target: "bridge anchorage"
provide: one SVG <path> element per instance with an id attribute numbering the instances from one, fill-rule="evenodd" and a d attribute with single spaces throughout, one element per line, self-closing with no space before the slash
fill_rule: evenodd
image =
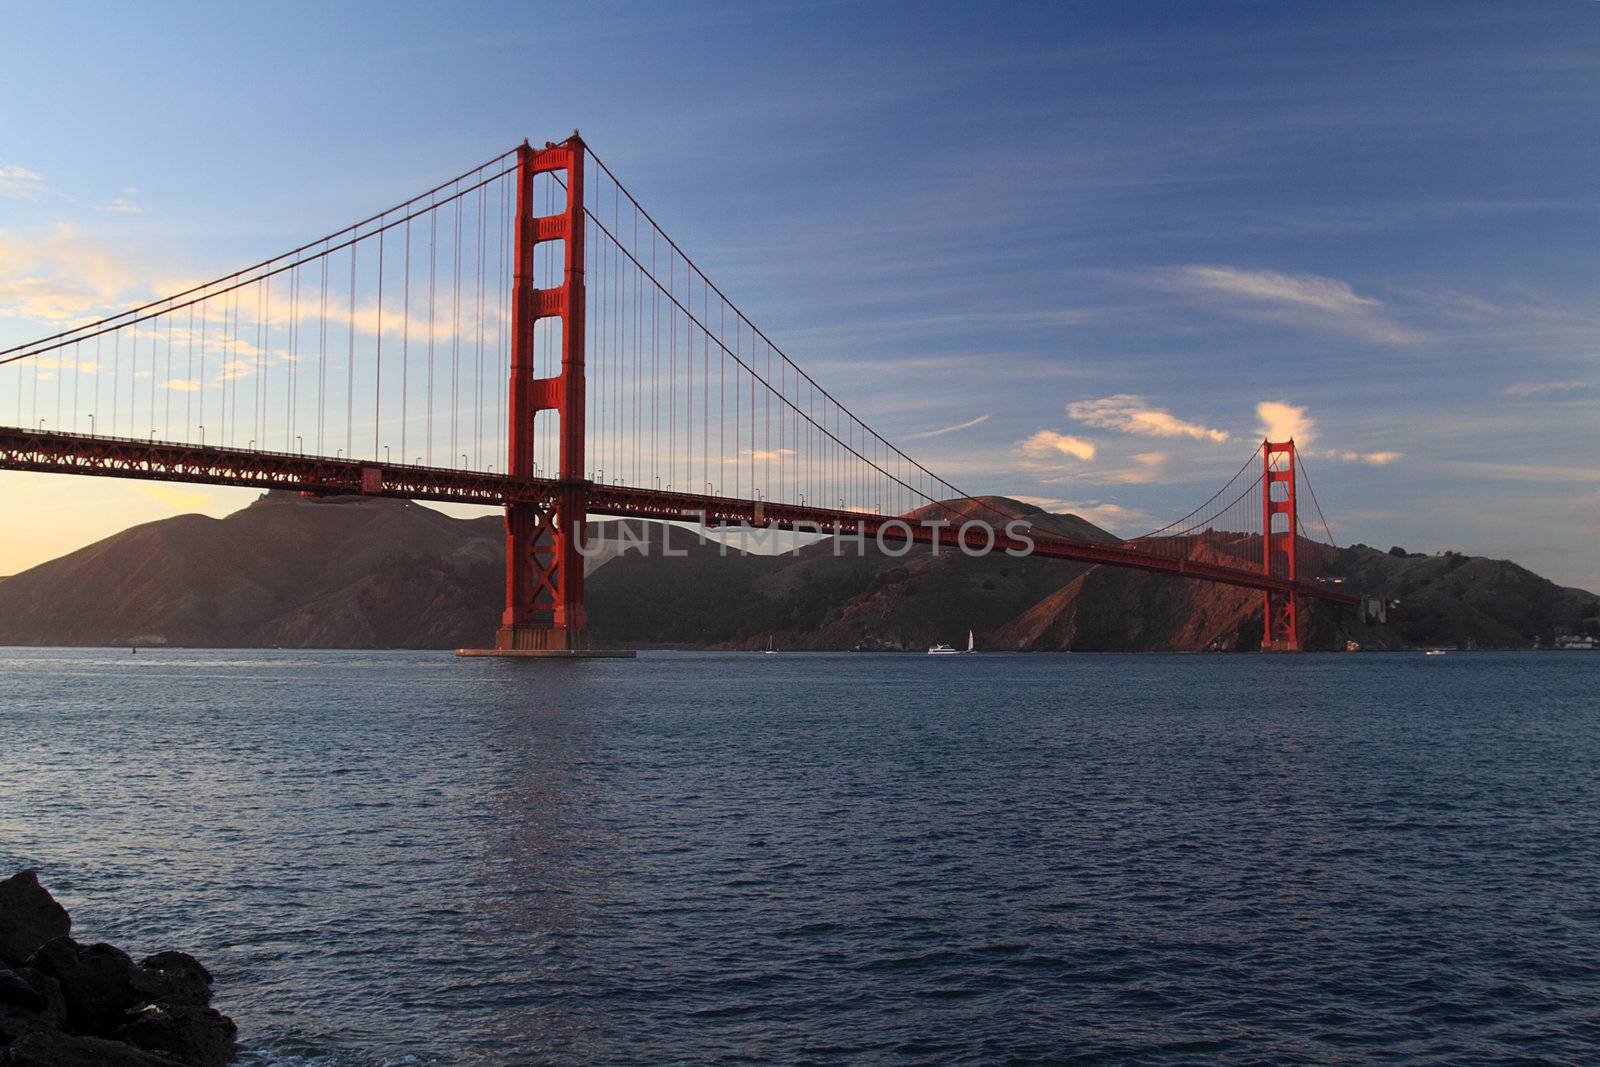
<path id="1" fill-rule="evenodd" d="M 463 655 L 583 657 L 632 653 L 592 648 L 584 597 L 584 526 L 591 515 L 784 530 L 955 550 L 1006 551 L 1166 574 L 1256 592 L 1262 597 L 1263 650 L 1299 650 L 1305 604 L 1359 604 L 1325 573 L 1336 549 L 1307 535 L 1296 501 L 1301 488 L 1322 518 L 1294 442 L 1262 442 L 1230 481 L 1182 518 L 1136 538 L 1094 541 L 1008 527 L 1016 516 L 943 480 L 861 419 L 764 334 L 663 230 L 576 132 L 563 142 L 519 146 L 421 195 L 291 251 L 215 280 L 0 353 L 0 468 L 492 505 L 505 509 L 505 603 L 492 648 L 460 650 Z"/>

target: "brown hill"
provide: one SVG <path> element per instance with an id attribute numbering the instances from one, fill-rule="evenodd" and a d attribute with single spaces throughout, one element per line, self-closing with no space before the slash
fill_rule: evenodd
<path id="1" fill-rule="evenodd" d="M 139 526 L 0 583 L 0 644 L 370 647 L 448 648 L 490 641 L 503 595 L 503 527 L 497 516 L 464 521 L 412 503 L 362 498 L 304 499 L 289 493 L 268 493 L 252 506 L 221 520 L 189 515 Z M 937 641 L 959 642 L 975 629 L 981 647 L 1038 650 L 1255 648 L 1260 638 L 1260 595 L 1245 590 L 1064 561 L 968 556 L 826 540 L 780 555 L 749 553 L 703 540 L 693 531 L 649 522 L 593 523 L 592 533 L 609 547 L 589 562 L 589 608 L 598 641 L 619 645 L 757 647 L 771 638 L 781 647 L 919 649 Z M 1339 553 L 1322 569 L 1346 577 L 1348 587 L 1399 601 L 1386 626 L 1362 627 L 1352 611 L 1305 608 L 1310 645 L 1334 649 L 1351 636 L 1370 648 L 1437 643 L 1520 648 L 1558 631 L 1600 630 L 1600 597 L 1554 585 L 1509 562 L 1454 556 L 1394 555 L 1359 546 Z M 1114 538 L 1077 516 L 1050 514 L 1001 496 L 943 504 L 939 514 L 1026 518 L 1038 529 L 1088 541 Z M 626 548 L 624 536 L 651 549 Z"/>
<path id="2" fill-rule="evenodd" d="M 1559 633 L 1588 633 L 1600 638 L 1600 597 L 1583 590 L 1559 586 L 1511 562 L 1450 552 L 1434 555 L 1407 553 L 1395 548 L 1386 553 L 1361 544 L 1342 551 L 1336 564 L 1351 588 L 1382 596 L 1399 604 L 1389 612 L 1389 627 L 1399 645 L 1455 645 L 1465 647 L 1525 647 L 1536 642 L 1547 644 Z"/>
<path id="3" fill-rule="evenodd" d="M 963 639 L 968 628 L 983 632 L 998 627 L 1086 568 L 1081 564 L 1039 559 L 1014 559 L 1000 554 L 972 559 L 957 551 L 943 550 L 936 557 L 921 547 L 902 553 L 891 537 L 884 552 L 873 540 L 826 539 L 781 555 L 760 555 L 698 544 L 693 532 L 677 529 L 672 543 L 691 549 L 688 558 L 667 559 L 628 553 L 595 572 L 588 589 L 590 616 L 597 633 L 619 644 L 760 647 L 770 638 L 781 647 L 795 649 L 866 648 L 924 648 L 935 641 Z M 969 515 L 998 523 L 1000 516 L 1027 518 L 1037 527 L 1081 539 L 1106 540 L 1113 536 L 1075 516 L 1057 516 L 1003 497 L 956 502 L 941 517 Z"/>
<path id="4" fill-rule="evenodd" d="M 357 498 L 303 499 L 291 492 L 270 492 L 249 507 L 220 520 L 193 514 L 140 525 L 7 580 L 0 598 L 0 643 L 90 645 L 138 643 L 225 647 L 442 647 L 481 629 L 476 605 L 492 602 L 503 576 L 501 521 L 492 517 L 465 522 L 408 502 Z"/>
<path id="5" fill-rule="evenodd" d="M 1093 567 L 1023 612 L 991 637 L 994 646 L 1024 650 L 1057 649 L 1136 651 L 1174 649 L 1237 648 L 1254 622 L 1254 644 L 1260 644 L 1261 595 L 1250 590 L 1109 567 Z M 1208 560 L 1219 554 L 1201 551 L 1194 555 Z"/>

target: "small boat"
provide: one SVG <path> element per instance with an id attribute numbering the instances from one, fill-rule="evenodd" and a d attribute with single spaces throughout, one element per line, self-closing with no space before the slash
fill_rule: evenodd
<path id="1" fill-rule="evenodd" d="M 1446 650 L 1442 649 L 1426 649 L 1425 656 L 1443 656 L 1447 654 Z"/>
<path id="2" fill-rule="evenodd" d="M 946 644 L 937 644 L 928 648 L 928 655 L 948 655 L 969 654 L 975 651 L 975 643 L 973 631 L 969 630 L 968 647 L 962 652 Z"/>
<path id="3" fill-rule="evenodd" d="M 772 655 L 776 654 L 776 649 L 774 648 L 771 636 L 769 635 L 767 646 L 763 651 L 763 654 L 768 655 Z"/>

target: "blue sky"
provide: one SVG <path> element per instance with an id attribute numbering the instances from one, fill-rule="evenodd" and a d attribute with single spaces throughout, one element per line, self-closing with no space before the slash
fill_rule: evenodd
<path id="1" fill-rule="evenodd" d="M 47 314 L 93 315 L 154 294 L 162 279 L 217 275 L 357 219 L 521 141 L 581 131 L 691 254 L 803 366 L 933 469 L 969 491 L 1001 492 L 1080 512 L 1130 535 L 1186 510 L 1234 472 L 1263 430 L 1294 431 L 1339 540 L 1509 556 L 1562 582 L 1600 588 L 1600 204 L 1600 4 L 1579 0 L 1517 3 L 1084 3 L 1010 7 L 840 4 L 440 5 L 76 6 L 29 5 L 8 11 L 0 109 L 0 342 L 54 331 Z M 0 574 L 22 568 L 142 519 L 194 509 L 222 515 L 254 493 L 10 475 L 0 480 Z"/>

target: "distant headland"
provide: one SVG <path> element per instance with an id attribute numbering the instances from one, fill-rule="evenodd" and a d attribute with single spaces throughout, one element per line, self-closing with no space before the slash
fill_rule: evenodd
<path id="1" fill-rule="evenodd" d="M 498 516 L 463 520 L 408 502 L 354 497 L 310 500 L 280 490 L 221 520 L 194 514 L 143 524 L 0 582 L 0 644 L 88 646 L 451 648 L 484 642 L 496 629 L 504 572 L 504 527 Z M 631 520 L 591 523 L 590 537 L 612 543 L 588 561 L 590 614 L 595 633 L 607 643 L 637 647 L 692 647 L 822 649 L 917 650 L 976 631 L 978 647 L 991 650 L 1154 651 L 1254 650 L 1261 641 L 1260 595 L 1252 591 L 1070 561 L 930 554 L 922 548 L 897 557 L 875 550 L 835 554 L 826 542 L 775 555 L 724 547 L 682 527 Z M 1427 555 L 1357 545 L 1341 550 L 1328 569 L 1353 589 L 1385 600 L 1387 621 L 1367 625 L 1352 608 L 1310 607 L 1307 648 L 1344 649 L 1350 641 L 1373 650 L 1443 645 L 1484 648 L 1551 647 L 1563 634 L 1600 634 L 1600 596 L 1559 586 L 1509 561 L 1457 554 Z M 1006 497 L 982 499 L 1046 531 L 1084 540 L 1116 539 L 1078 516 L 1053 514 Z M 642 549 L 667 542 L 674 555 Z"/>

